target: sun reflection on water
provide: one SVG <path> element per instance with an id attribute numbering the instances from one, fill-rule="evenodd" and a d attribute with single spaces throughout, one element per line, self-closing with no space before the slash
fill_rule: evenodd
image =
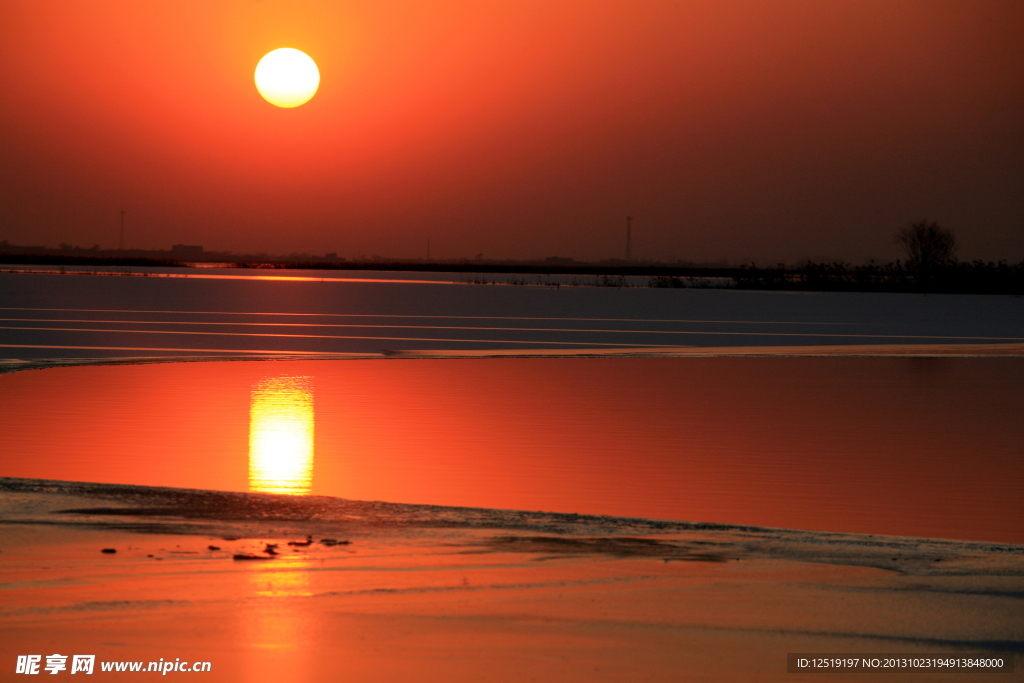
<path id="1" fill-rule="evenodd" d="M 264 378 L 252 389 L 250 410 L 249 467 L 249 487 L 251 491 L 295 495 L 308 494 L 311 489 L 314 448 L 314 414 L 312 377 L 304 376 Z"/>
<path id="2" fill-rule="evenodd" d="M 285 568 L 278 567 L 271 570 L 264 570 L 249 572 L 250 583 L 253 589 L 253 595 L 261 597 L 308 597 L 312 595 L 309 581 L 308 564 L 304 561 L 293 561 L 286 561 Z M 282 559 L 275 559 L 275 563 L 282 563 Z"/>

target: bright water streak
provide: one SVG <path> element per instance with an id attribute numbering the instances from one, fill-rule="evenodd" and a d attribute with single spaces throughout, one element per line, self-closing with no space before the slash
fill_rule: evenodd
<path id="1" fill-rule="evenodd" d="M 301 376 L 285 376 L 262 379 L 253 389 L 250 406 L 249 451 L 249 489 L 256 492 L 286 494 L 308 494 L 311 488 L 314 453 L 314 410 L 312 378 Z"/>

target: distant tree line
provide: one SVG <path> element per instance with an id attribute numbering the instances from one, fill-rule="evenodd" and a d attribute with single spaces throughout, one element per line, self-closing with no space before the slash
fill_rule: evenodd
<path id="1" fill-rule="evenodd" d="M 957 241 L 952 231 L 933 222 L 921 221 L 895 231 L 894 242 L 903 248 L 905 259 L 889 263 L 856 266 L 841 262 L 823 263 L 806 262 L 796 265 L 779 264 L 775 267 L 742 266 L 738 267 L 631 263 L 618 265 L 581 263 L 422 262 L 268 259 L 236 261 L 226 265 L 241 268 L 344 270 L 383 270 L 428 272 L 592 276 L 598 279 L 585 281 L 588 286 L 627 286 L 623 277 L 642 276 L 650 278 L 648 286 L 660 288 L 732 287 L 743 289 L 825 291 L 973 293 L 1024 295 L 1024 263 L 956 261 Z M 26 264 L 47 264 L 65 266 L 163 267 L 189 265 L 176 260 L 161 258 L 129 257 L 111 254 L 91 256 L 50 253 L 25 253 L 25 249 L 0 242 L 0 263 L 9 265 Z M 505 284 L 538 284 L 532 280 L 510 281 Z"/>
<path id="2" fill-rule="evenodd" d="M 775 268 L 746 267 L 735 279 L 737 288 L 783 290 L 909 292 L 1000 294 L 1024 294 L 1024 262 L 1018 263 L 973 261 L 961 262 L 955 259 L 958 247 L 954 232 L 933 222 L 921 221 L 899 229 L 894 236 L 894 242 L 902 247 L 906 258 L 893 263 L 856 266 L 840 262 L 828 263 L 807 263 L 797 266 L 780 265 Z"/>
<path id="3" fill-rule="evenodd" d="M 984 294 L 1024 294 L 1024 263 L 1015 264 L 976 261 L 972 262 L 950 262 L 924 270 L 917 269 L 902 263 L 874 264 L 855 266 L 844 263 L 806 263 L 798 266 L 770 268 L 750 266 L 734 277 L 737 288 L 745 289 L 827 291 L 899 292 L 918 292 Z"/>

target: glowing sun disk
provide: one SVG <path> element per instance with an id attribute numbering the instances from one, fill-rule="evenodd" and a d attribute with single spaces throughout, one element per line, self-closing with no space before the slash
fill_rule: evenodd
<path id="1" fill-rule="evenodd" d="M 310 100 L 317 91 L 320 80 L 319 71 L 314 61 L 307 54 L 292 48 L 281 48 L 272 51 L 264 56 L 257 65 L 255 72 L 255 82 L 258 91 L 267 101 L 279 107 L 290 108 L 299 106 Z"/>

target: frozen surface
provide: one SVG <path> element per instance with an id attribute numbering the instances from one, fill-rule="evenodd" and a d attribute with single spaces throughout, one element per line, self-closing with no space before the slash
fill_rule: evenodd
<path id="1" fill-rule="evenodd" d="M 373 353 L 415 350 L 461 350 L 472 351 L 574 349 L 614 350 L 650 348 L 902 344 L 1004 344 L 1024 342 L 1024 298 L 1005 296 L 759 292 L 713 289 L 658 289 L 643 287 L 562 287 L 454 284 L 400 281 L 309 280 L 136 277 L 0 273 L 0 356 L 24 359 L 180 355 Z M 274 277 L 288 277 L 290 273 L 274 270 Z M 308 279 L 308 272 L 292 273 Z"/>

